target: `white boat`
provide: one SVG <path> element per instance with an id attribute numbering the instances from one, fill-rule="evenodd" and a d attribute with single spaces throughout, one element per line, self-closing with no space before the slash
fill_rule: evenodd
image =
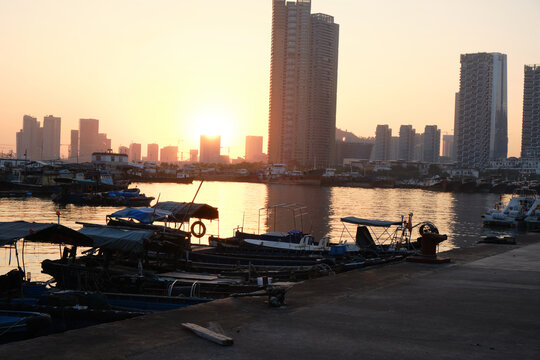
<path id="1" fill-rule="evenodd" d="M 260 246 L 265 247 L 283 250 L 304 251 L 330 251 L 329 240 L 327 237 L 323 237 L 319 242 L 315 242 L 314 237 L 310 235 L 303 235 L 299 242 L 281 241 L 287 237 L 276 234 L 272 233 L 267 233 L 263 235 L 270 236 L 275 236 L 277 240 L 249 239 L 243 239 L 244 243 L 256 246 Z"/>
<path id="2" fill-rule="evenodd" d="M 538 196 L 535 202 L 526 214 L 524 221 L 527 226 L 528 231 L 529 230 L 536 231 L 540 230 L 540 196 Z"/>
<path id="3" fill-rule="evenodd" d="M 522 188 L 516 190 L 506 206 L 500 201 L 496 203 L 493 209 L 488 209 L 484 215 L 482 215 L 484 225 L 489 226 L 503 226 L 512 227 L 517 226 L 522 222 L 533 212 L 540 206 L 540 198 L 534 190 L 527 188 Z"/>

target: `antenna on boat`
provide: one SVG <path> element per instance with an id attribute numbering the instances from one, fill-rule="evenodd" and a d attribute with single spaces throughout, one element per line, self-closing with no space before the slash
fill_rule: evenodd
<path id="1" fill-rule="evenodd" d="M 156 205 L 155 203 L 154 208 L 152 216 L 153 217 L 155 216 L 156 208 L 157 210 L 157 205 L 158 205 L 161 193 L 160 194 L 159 192 L 158 197 L 156 201 Z"/>

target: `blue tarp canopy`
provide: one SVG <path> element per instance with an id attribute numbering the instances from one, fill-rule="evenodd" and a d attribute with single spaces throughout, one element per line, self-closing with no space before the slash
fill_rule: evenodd
<path id="1" fill-rule="evenodd" d="M 142 223 L 146 224 L 150 224 L 156 221 L 162 221 L 166 219 L 173 214 L 169 211 L 160 209 L 152 208 L 125 208 L 107 216 L 109 217 L 135 219 Z"/>
<path id="2" fill-rule="evenodd" d="M 143 246 L 144 242 L 151 239 L 154 233 L 152 230 L 143 230 L 127 229 L 104 226 L 85 226 L 78 232 L 92 239 L 94 248 L 101 248 L 119 251 L 126 253 L 134 253 L 138 254 L 142 253 L 144 248 Z"/>
<path id="3" fill-rule="evenodd" d="M 15 221 L 11 222 L 0 222 L 0 246 L 9 245 L 14 243 L 18 240 L 23 238 L 30 241 L 50 243 L 54 243 L 84 246 L 92 246 L 92 240 L 74 230 L 59 224 L 51 223 L 40 223 L 21 221 Z"/>
<path id="4" fill-rule="evenodd" d="M 342 222 L 347 223 L 358 225 L 372 226 L 377 227 L 388 227 L 396 225 L 400 225 L 403 223 L 400 221 L 393 221 L 373 220 L 365 219 L 354 217 L 345 217 L 340 219 Z"/>

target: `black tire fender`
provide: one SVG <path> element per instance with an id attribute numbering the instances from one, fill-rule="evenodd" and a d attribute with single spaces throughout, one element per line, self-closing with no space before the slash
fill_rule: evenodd
<path id="1" fill-rule="evenodd" d="M 203 222 L 199 220 L 199 221 L 194 222 L 191 226 L 190 231 L 191 229 L 191 233 L 194 237 L 199 238 L 203 237 L 206 233 L 206 227 Z M 197 232 L 197 228 L 198 226 L 198 230 Z"/>

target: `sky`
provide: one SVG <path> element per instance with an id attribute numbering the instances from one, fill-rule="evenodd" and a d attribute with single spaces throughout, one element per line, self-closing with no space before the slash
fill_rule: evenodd
<path id="1" fill-rule="evenodd" d="M 41 120 L 48 114 L 62 117 L 62 151 L 67 152 L 70 129 L 78 129 L 78 118 L 100 119 L 100 131 L 108 134 L 114 150 L 134 142 L 143 144 L 143 156 L 148 143 L 157 143 L 161 146 L 177 145 L 186 159 L 191 148 L 198 148 L 200 133 L 222 134 L 222 153 L 233 157 L 244 156 L 245 135 L 262 135 L 267 144 L 272 0 L 93 0 L 0 0 L 0 152 L 15 148 L 15 134 L 22 126 L 25 113 Z M 374 136 L 376 124 L 389 124 L 396 136 L 401 124 L 411 124 L 420 133 L 426 125 L 438 125 L 444 135 L 453 131 L 455 93 L 459 88 L 460 53 L 500 52 L 508 55 L 508 106 L 509 156 L 520 156 L 524 64 L 540 63 L 540 0 L 451 0 L 312 0 L 312 12 L 332 15 L 340 26 L 337 108 L 337 126 L 361 136 Z"/>

